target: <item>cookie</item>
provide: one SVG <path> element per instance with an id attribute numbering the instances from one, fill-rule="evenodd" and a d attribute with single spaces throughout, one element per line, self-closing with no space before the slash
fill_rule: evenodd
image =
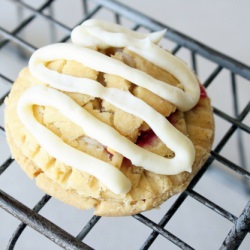
<path id="1" fill-rule="evenodd" d="M 88 20 L 72 31 L 72 43 L 56 44 L 49 45 L 38 50 L 32 55 L 28 67 L 22 70 L 14 84 L 6 101 L 5 118 L 6 135 L 13 156 L 30 178 L 35 178 L 38 186 L 47 193 L 60 200 L 81 209 L 95 209 L 94 214 L 104 216 L 118 216 L 131 215 L 158 207 L 171 196 L 184 190 L 208 157 L 213 142 L 214 130 L 214 123 L 210 99 L 194 74 L 185 63 L 157 45 L 164 32 L 147 34 L 131 31 L 121 26 L 96 20 Z"/>

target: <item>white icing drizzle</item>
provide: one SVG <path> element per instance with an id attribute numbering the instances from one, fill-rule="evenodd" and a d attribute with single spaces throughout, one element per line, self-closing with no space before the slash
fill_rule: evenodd
<path id="1" fill-rule="evenodd" d="M 40 80 L 51 87 L 35 86 L 30 88 L 22 95 L 18 104 L 18 113 L 20 118 L 44 149 L 57 159 L 71 166 L 89 173 L 97 178 L 115 193 L 127 193 L 131 187 L 130 181 L 114 166 L 90 156 L 65 144 L 62 140 L 37 122 L 31 109 L 34 104 L 54 107 L 73 122 L 83 128 L 85 134 L 126 157 L 135 165 L 156 173 L 171 175 L 186 171 L 191 172 L 195 154 L 194 148 L 190 140 L 171 125 L 168 120 L 147 104 L 127 91 L 111 88 L 106 88 L 96 81 L 89 79 L 70 76 L 61 74 L 55 71 L 50 70 L 45 66 L 48 61 L 59 59 L 73 60 L 98 71 L 120 76 L 139 86 L 146 88 L 165 99 L 173 103 L 181 110 L 191 109 L 197 102 L 199 98 L 199 86 L 197 80 L 184 63 L 158 47 L 154 43 L 162 37 L 163 33 L 158 32 L 147 35 L 132 31 L 120 26 L 95 20 L 90 20 L 73 30 L 72 37 L 73 44 L 53 44 L 37 50 L 32 56 L 29 63 L 29 68 L 32 74 Z M 100 121 L 78 105 L 69 97 L 58 90 L 81 93 L 104 99 L 119 108 L 144 120 L 167 146 L 175 152 L 175 157 L 170 160 L 150 152 L 138 146 L 119 134 L 115 129 Z M 148 60 L 169 71 L 183 83 L 185 91 L 157 80 L 145 73 L 130 67 L 119 61 L 95 51 L 92 47 L 104 48 L 111 47 L 126 47 Z"/>
<path id="2" fill-rule="evenodd" d="M 182 83 L 185 91 L 184 92 L 178 88 L 154 79 L 147 75 L 140 74 L 141 79 L 136 82 L 134 82 L 135 78 L 130 80 L 139 86 L 146 81 L 147 86 L 142 86 L 163 98 L 175 104 L 179 110 L 184 111 L 190 110 L 191 108 L 195 106 L 199 99 L 199 86 L 195 75 L 184 62 L 155 44 L 157 42 L 161 39 L 165 32 L 165 30 L 148 34 L 143 34 L 127 29 L 116 24 L 112 24 L 94 19 L 90 19 L 74 29 L 71 36 L 73 43 L 84 47 L 88 47 L 91 44 L 98 48 L 117 47 L 126 47 L 130 50 L 141 56 L 147 60 L 171 73 L 173 75 Z M 136 70 L 130 68 L 132 72 L 126 72 L 123 67 L 124 74 L 128 77 Z"/>
<path id="3" fill-rule="evenodd" d="M 73 120 L 77 125 L 85 124 L 89 120 L 96 119 L 86 111 L 76 104 L 73 100 L 63 93 L 48 87 L 41 85 L 37 85 L 28 89 L 21 97 L 18 104 L 18 114 L 23 123 L 31 132 L 44 150 L 50 153 L 55 158 L 68 165 L 91 174 L 100 180 L 115 193 L 127 193 L 131 187 L 131 183 L 118 169 L 111 165 L 76 149 L 63 142 L 64 141 L 42 125 L 35 119 L 32 108 L 35 104 L 55 107 L 63 113 L 67 117 Z M 95 124 L 94 120 L 92 123 Z"/>

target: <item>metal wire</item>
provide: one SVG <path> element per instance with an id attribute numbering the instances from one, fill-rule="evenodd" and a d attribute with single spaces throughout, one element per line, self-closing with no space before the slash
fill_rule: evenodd
<path id="1" fill-rule="evenodd" d="M 11 214 L 16 217 L 24 223 L 45 236 L 63 248 L 68 250 L 83 249 L 89 250 L 93 249 L 75 238 L 59 227 L 37 213 L 33 210 L 30 209 L 23 204 L 13 198 L 6 193 L 0 190 L 0 204 L 3 209 Z M 10 246 L 13 250 L 14 241 L 13 240 Z"/>
<path id="2" fill-rule="evenodd" d="M 24 223 L 21 223 L 13 234 L 9 241 L 9 243 L 7 247 L 8 250 L 10 250 L 14 249 L 16 243 L 19 237 L 26 227 L 28 225 Z M 48 195 L 44 195 L 41 200 L 37 203 L 33 209 L 34 212 L 38 213 L 43 207 L 50 199 L 51 197 Z"/>
<path id="3" fill-rule="evenodd" d="M 240 216 L 237 220 L 224 241 L 222 246 L 221 246 L 220 250 L 230 250 L 237 249 L 240 245 L 242 242 L 242 241 L 246 235 L 249 231 L 250 227 L 250 201 L 249 201 L 244 210 Z"/>
<path id="4" fill-rule="evenodd" d="M 199 173 L 193 179 L 186 191 L 180 194 L 173 204 L 165 213 L 158 223 L 155 222 L 145 216 L 140 214 L 132 216 L 133 218 L 152 230 L 139 249 L 149 249 L 156 239 L 160 235 L 182 249 L 194 249 L 194 247 L 164 228 L 184 203 L 188 197 L 197 201 L 202 205 L 206 207 L 232 223 L 232 227 L 225 239 L 221 239 L 222 244 L 220 249 L 236 249 L 240 246 L 249 230 L 250 226 L 250 202 L 247 203 L 239 218 L 206 197 L 193 190 L 195 186 L 208 171 L 214 161 L 220 162 L 226 168 L 230 169 L 237 176 L 248 193 L 249 187 L 250 174 L 247 168 L 247 162 L 243 144 L 243 138 L 242 133 L 250 134 L 250 127 L 243 122 L 245 118 L 249 113 L 250 107 L 249 101 L 240 112 L 239 105 L 239 98 L 237 78 L 239 76 L 249 81 L 250 79 L 250 67 L 234 59 L 224 55 L 164 24 L 158 22 L 149 17 L 118 2 L 109 0 L 81 0 L 83 14 L 74 26 L 89 18 L 95 17 L 103 10 L 109 10 L 113 15 L 113 20 L 118 23 L 122 23 L 124 18 L 128 19 L 133 22 L 133 29 L 137 30 L 142 27 L 153 31 L 165 28 L 169 29 L 165 38 L 175 43 L 172 53 L 177 54 L 184 48 L 190 51 L 190 56 L 191 64 L 195 72 L 199 74 L 199 62 L 196 55 L 203 57 L 212 62 L 216 65 L 214 70 L 210 73 L 204 82 L 204 86 L 207 88 L 214 84 L 215 80 L 221 73 L 225 69 L 230 71 L 234 112 L 234 117 L 222 110 L 214 106 L 214 114 L 228 123 L 231 126 L 226 130 L 224 135 L 211 152 L 210 156 Z M 46 195 L 40 199 L 33 209 L 29 208 L 0 189 L 0 207 L 15 217 L 21 222 L 10 239 L 7 249 L 14 249 L 19 238 L 28 226 L 37 231 L 58 245 L 65 249 L 92 249 L 91 247 L 82 242 L 85 238 L 99 222 L 101 217 L 97 216 L 93 216 L 87 223 L 82 226 L 82 230 L 75 236 L 65 231 L 61 228 L 39 214 L 39 211 L 51 201 L 50 197 Z M 0 27 L 0 52 L 10 43 L 16 45 L 19 51 L 26 50 L 30 53 L 34 51 L 37 47 L 29 42 L 23 37 L 19 35 L 38 18 L 40 18 L 48 23 L 52 33 L 56 27 L 64 30 L 66 35 L 57 42 L 63 42 L 68 40 L 72 28 L 66 24 L 57 20 L 54 16 L 54 5 L 58 0 L 53 0 L 45 1 L 40 7 L 36 8 L 25 2 L 16 0 L 11 2 L 17 7 L 17 11 L 29 11 L 31 14 L 26 17 L 20 15 L 20 21 L 12 31 L 8 31 L 5 27 Z M 227 144 L 234 134 L 237 134 L 237 147 L 239 150 L 240 162 L 237 164 L 224 157 L 221 153 L 222 150 Z M 9 155 L 0 166 L 0 181 L 2 175 L 7 171 L 14 161 Z M 10 87 L 14 79 L 12 79 L 0 71 L 0 81 L 4 81 Z M 2 106 L 5 98 L 8 94 L 8 91 L 4 93 L 0 93 L 0 106 Z M 0 131 L 5 135 L 4 127 L 0 126 Z M 53 34 L 51 39 L 56 40 L 56 36 Z"/>

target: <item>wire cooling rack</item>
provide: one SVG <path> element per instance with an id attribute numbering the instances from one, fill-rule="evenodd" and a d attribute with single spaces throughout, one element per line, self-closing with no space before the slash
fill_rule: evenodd
<path id="1" fill-rule="evenodd" d="M 222 220 L 227 222 L 227 230 L 221 233 L 220 244 L 217 244 L 217 249 L 238 249 L 249 238 L 250 218 L 249 184 L 250 173 L 248 168 L 249 136 L 250 128 L 247 122 L 250 107 L 249 96 L 250 67 L 224 55 L 190 38 L 175 30 L 115 1 L 105 0 L 67 1 L 71 3 L 70 10 L 64 10 L 59 6 L 63 1 L 54 0 L 26 1 L 2 1 L 0 3 L 0 11 L 8 10 L 9 21 L 0 23 L 0 105 L 1 109 L 0 132 L 1 145 L 0 162 L 0 221 L 0 249 L 25 249 L 18 247 L 23 238 L 31 244 L 32 240 L 36 244 L 35 250 L 39 245 L 45 246 L 43 241 L 51 241 L 51 249 L 58 246 L 67 249 L 92 249 L 96 247 L 95 242 L 103 240 L 101 236 L 107 233 L 114 234 L 113 238 L 120 237 L 120 242 L 129 242 L 134 236 L 123 236 L 124 230 L 129 235 L 134 226 L 141 229 L 133 233 L 138 244 L 133 247 L 120 245 L 119 249 L 165 249 L 170 245 L 169 249 L 193 249 L 198 248 L 186 235 L 187 231 L 192 231 L 196 236 L 192 238 L 201 237 L 198 241 L 208 237 L 208 231 L 216 231 Z M 215 144 L 210 156 L 202 169 L 184 192 L 169 201 L 158 211 L 154 211 L 153 215 L 148 212 L 124 218 L 112 218 L 104 228 L 100 225 L 107 219 L 92 215 L 87 211 L 81 212 L 80 217 L 75 210 L 63 214 L 58 221 L 53 221 L 53 216 L 60 214 L 60 203 L 40 191 L 34 191 L 34 183 L 27 187 L 27 179 L 21 176 L 16 180 L 17 165 L 11 157 L 6 143 L 3 119 L 4 100 L 19 70 L 27 64 L 30 54 L 38 47 L 53 42 L 68 42 L 72 28 L 87 19 L 100 17 L 111 20 L 137 30 L 153 31 L 168 28 L 164 41 L 167 46 L 171 47 L 172 52 L 181 57 L 188 57 L 190 65 L 200 77 L 207 91 L 215 92 L 220 87 L 222 79 L 229 92 L 224 93 L 229 101 L 228 109 L 222 109 L 219 102 L 213 101 L 217 129 L 221 129 L 220 135 L 216 137 Z M 185 215 L 185 204 L 195 201 L 204 213 L 191 213 L 191 222 L 182 222 L 179 227 L 184 227 L 184 234 L 172 229 L 179 217 Z M 216 189 L 217 199 L 208 192 L 200 192 L 198 187 L 211 175 L 213 180 L 226 183 L 227 192 L 220 188 Z M 204 231 L 204 235 L 198 232 L 209 226 L 209 213 L 217 215 L 218 220 L 213 222 L 214 227 Z M 231 205 L 239 202 L 241 195 L 245 197 L 240 210 L 236 216 L 232 211 Z M 220 202 L 226 199 L 227 194 L 236 190 L 236 193 L 227 205 Z M 232 154 L 237 156 L 231 158 L 231 152 L 226 154 L 228 145 L 234 149 Z M 77 228 L 68 229 L 67 224 L 77 224 Z M 203 74 L 203 62 L 210 71 Z M 77 1 L 81 8 L 77 8 L 72 12 L 73 6 Z M 210 191 L 213 184 L 207 182 L 205 187 Z M 122 229 L 124 219 L 131 224 L 126 224 L 127 229 Z M 8 243 L 1 238 L 5 234 L 9 238 Z M 28 202 L 26 198 L 33 195 L 32 202 Z M 240 95 L 248 91 L 245 99 Z M 46 215 L 51 213 L 52 209 L 56 210 L 52 216 Z M 190 227 L 185 227 L 183 223 L 191 223 Z M 214 249 L 204 245 L 201 249 Z M 197 216 L 200 224 L 194 224 Z M 70 18 L 65 17 L 66 13 L 70 13 Z M 79 217 L 71 218 L 74 213 Z M 34 234 L 35 230 L 41 234 Z M 121 232 L 115 235 L 116 231 Z"/>

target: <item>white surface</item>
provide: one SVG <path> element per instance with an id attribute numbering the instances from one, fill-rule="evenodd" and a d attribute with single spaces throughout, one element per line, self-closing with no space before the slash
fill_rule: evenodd
<path id="1" fill-rule="evenodd" d="M 127 1 L 123 0 L 127 4 L 176 29 L 202 42 L 247 64 L 250 65 L 250 34 L 249 30 L 250 18 L 250 1 L 242 0 L 217 0 L 207 1 L 191 0 L 187 1 L 175 0 L 156 0 L 152 1 L 134 0 Z M 178 236 L 197 249 L 207 250 L 218 249 L 232 225 L 228 221 L 189 197 L 185 203 L 165 228 Z M 86 238 L 84 242 L 97 249 L 138 249 L 151 231 L 146 227 L 130 217 L 126 218 L 102 218 Z M 200 181 L 195 190 L 235 215 L 239 216 L 249 198 L 243 191 L 242 186 L 229 175 L 220 175 L 212 169 Z M 32 208 L 39 199 L 43 193 L 35 187 L 34 182 L 29 180 L 15 162 L 0 178 L 0 188 Z M 75 236 L 91 217 L 92 211 L 82 212 L 52 199 L 40 213 L 51 220 Z M 231 92 L 228 81 L 228 74 L 225 70 L 216 81 L 221 81 L 211 86 L 208 90 L 214 105 L 232 114 L 231 97 Z M 43 249 L 55 250 L 60 248 L 31 229 L 27 229 L 18 241 L 16 249 L 20 250 Z M 24 66 L 24 61 L 17 62 L 14 54 L 7 51 L 0 50 L 0 71 L 14 79 L 20 69 Z M 19 222 L 4 211 L 0 210 L 0 250 L 5 249 L 8 240 Z M 69 11 L 63 12 L 55 11 L 56 16 L 73 24 L 80 12 L 76 5 L 76 1 L 69 1 L 61 0 L 60 5 L 66 9 L 75 8 L 76 12 Z M 41 29 L 31 28 L 33 36 L 29 36 L 28 39 L 42 45 L 49 42 L 45 37 L 48 33 L 48 27 L 41 22 Z M 236 138 L 234 137 L 223 151 L 223 155 L 237 164 L 239 161 L 238 153 L 235 149 Z M 171 205 L 176 198 L 172 198 L 162 206 L 162 209 L 150 211 L 144 214 L 157 223 L 167 207 Z M 9 16 L 15 14 L 8 1 L 0 0 L 5 2 L 5 6 L 10 8 L 9 12 L 0 8 L 0 23 L 12 28 Z M 249 99 L 249 82 L 239 78 L 240 83 L 241 108 Z M 179 249 L 163 238 L 159 236 L 150 249 Z M 0 164 L 10 155 L 4 136 L 0 132 Z M 218 118 L 217 121 L 215 145 L 220 140 L 228 126 Z M 205 79 L 210 70 L 215 66 L 204 62 L 204 67 L 200 69 L 201 80 Z M 239 249 L 245 250 L 249 249 L 250 239 L 249 234 Z M 6 84 L 0 79 L 1 92 L 7 90 Z M 246 152 L 249 152 L 249 140 L 244 140 Z M 3 110 L 0 109 L 0 123 L 3 124 Z M 185 58 L 189 58 L 185 51 L 179 54 Z M 13 64 L 6 64 L 7 60 L 16 60 Z M 245 121 L 249 126 L 249 117 Z M 206 60 L 200 58 L 201 63 Z M 60 32 L 56 35 L 62 36 Z"/>
<path id="2" fill-rule="evenodd" d="M 187 1 L 179 0 L 155 0 L 152 5 L 152 1 L 137 0 L 133 1 L 120 0 L 120 1 L 147 14 L 157 20 L 165 24 L 210 46 L 219 51 L 248 64 L 250 64 L 250 50 L 248 49 L 250 42 L 250 33 L 247 28 L 250 23 L 249 5 L 249 1 L 243 0 L 215 0 L 207 1 L 191 0 Z"/>

